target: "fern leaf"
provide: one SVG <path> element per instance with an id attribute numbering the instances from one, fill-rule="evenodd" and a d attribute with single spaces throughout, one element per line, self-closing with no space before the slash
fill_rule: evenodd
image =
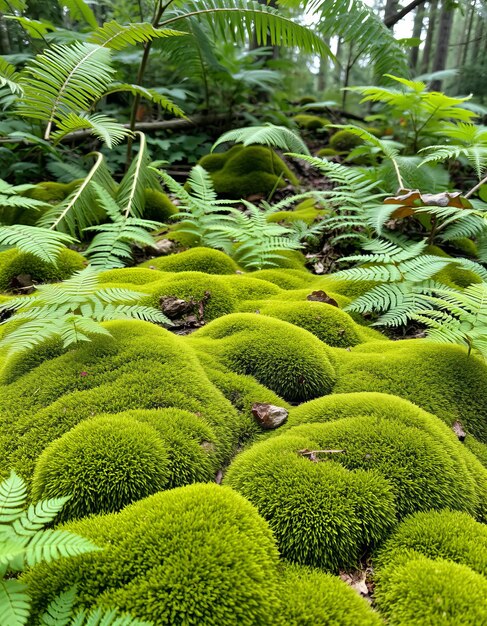
<path id="1" fill-rule="evenodd" d="M 30 600 L 27 591 L 27 586 L 14 579 L 5 579 L 0 581 L 0 624 L 7 626 L 25 626 L 28 622 L 30 611 Z"/>
<path id="2" fill-rule="evenodd" d="M 0 524 L 5 524 L 13 522 L 21 516 L 27 497 L 27 491 L 25 482 L 12 471 L 9 477 L 0 484 Z"/>
<path id="3" fill-rule="evenodd" d="M 67 626 L 72 625 L 72 611 L 76 595 L 76 588 L 72 587 L 71 589 L 62 593 L 51 602 L 49 604 L 45 612 L 41 616 L 39 626 Z"/>
<path id="4" fill-rule="evenodd" d="M 168 29 L 156 29 L 149 23 L 133 23 L 126 25 L 119 24 L 115 21 L 109 21 L 91 33 L 88 39 L 89 42 L 107 48 L 115 50 L 121 50 L 129 46 L 139 43 L 145 43 L 155 38 L 160 38 L 180 36 L 187 34 L 179 31 Z"/>
<path id="5" fill-rule="evenodd" d="M 306 145 L 296 133 L 283 126 L 276 126 L 272 124 L 266 124 L 268 125 L 243 128 L 229 131 L 225 133 L 216 141 L 212 147 L 212 152 L 219 144 L 227 142 L 232 142 L 241 143 L 245 146 L 256 144 L 261 144 L 282 149 L 289 152 L 309 155 L 309 151 Z"/>
<path id="6" fill-rule="evenodd" d="M 55 232 L 39 227 L 18 224 L 10 226 L 0 226 L 0 245 L 12 247 L 16 247 L 23 252 L 30 253 L 47 262 L 55 265 L 58 256 L 61 250 L 65 248 L 67 244 L 75 242 L 72 237 L 63 233 Z"/>
<path id="7" fill-rule="evenodd" d="M 135 619 L 128 615 L 119 615 L 115 609 L 104 610 L 99 608 L 93 610 L 88 614 L 84 611 L 80 611 L 74 618 L 70 626 L 152 626 L 152 624 L 147 622 L 143 622 Z"/>
<path id="8" fill-rule="evenodd" d="M 118 144 L 132 133 L 122 125 L 118 123 L 113 119 L 103 114 L 70 113 L 57 122 L 57 130 L 51 136 L 54 143 L 58 143 L 65 136 L 75 131 L 89 128 L 92 129 L 94 135 L 102 141 L 110 148 Z"/>
<path id="9" fill-rule="evenodd" d="M 25 562 L 27 566 L 32 567 L 41 562 L 49 562 L 62 557 L 71 557 L 100 550 L 100 548 L 87 539 L 64 530 L 44 530 L 35 534 L 30 541 L 25 550 Z"/>
<path id="10" fill-rule="evenodd" d="M 12 93 L 21 96 L 23 93 L 23 88 L 20 82 L 21 76 L 16 70 L 15 66 L 6 61 L 4 58 L 0 57 L 0 87 L 8 87 Z"/>
<path id="11" fill-rule="evenodd" d="M 64 505 L 69 500 L 69 497 L 46 500 L 30 505 L 27 511 L 13 522 L 12 528 L 18 537 L 26 538 L 32 536 L 49 523 L 53 521 Z"/>
<path id="12" fill-rule="evenodd" d="M 90 7 L 82 0 L 60 0 L 61 6 L 67 8 L 73 21 L 81 21 L 86 23 L 92 28 L 96 29 L 98 25 L 94 14 Z"/>
<path id="13" fill-rule="evenodd" d="M 198 165 L 193 167 L 187 181 L 193 193 L 200 202 L 207 203 L 211 203 L 215 201 L 217 197 L 210 174 L 200 166 Z"/>
<path id="14" fill-rule="evenodd" d="M 134 95 L 138 95 L 145 99 L 158 105 L 169 113 L 177 117 L 186 118 L 183 110 L 166 96 L 156 91 L 156 90 L 133 84 L 125 83 L 113 83 L 107 90 L 103 96 L 119 92 L 128 92 Z"/>
<path id="15" fill-rule="evenodd" d="M 139 217 L 143 214 L 145 203 L 145 188 L 156 188 L 157 184 L 153 170 L 149 168 L 150 160 L 144 133 L 136 132 L 140 139 L 139 151 L 133 160 L 128 170 L 120 184 L 115 198 L 121 209 L 123 215 L 126 217 L 130 216 Z"/>

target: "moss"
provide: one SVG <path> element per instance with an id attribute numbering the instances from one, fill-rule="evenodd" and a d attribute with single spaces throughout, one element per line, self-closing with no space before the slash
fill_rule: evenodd
<path id="1" fill-rule="evenodd" d="M 340 152 L 332 148 L 322 148 L 317 152 L 316 156 L 320 157 L 321 158 L 326 158 L 330 157 L 331 158 L 340 155 Z"/>
<path id="2" fill-rule="evenodd" d="M 476 258 L 478 255 L 478 248 L 475 242 L 470 239 L 466 237 L 462 237 L 464 238 L 455 239 L 451 241 L 455 248 L 459 250 L 469 256 Z"/>
<path id="3" fill-rule="evenodd" d="M 343 347 L 354 346 L 364 341 L 361 327 L 357 325 L 347 313 L 332 305 L 314 301 L 282 301 L 266 300 L 261 302 L 259 309 L 260 313 L 265 315 L 283 320 L 308 331 L 330 346 Z"/>
<path id="4" fill-rule="evenodd" d="M 185 300 L 194 302 L 193 312 L 200 320 L 209 321 L 233 312 L 236 307 L 236 300 L 232 292 L 223 279 L 217 276 L 205 274 L 201 272 L 180 272 L 160 281 L 150 284 L 150 294 L 140 302 L 155 307 L 160 307 L 160 297 L 170 296 Z"/>
<path id="5" fill-rule="evenodd" d="M 220 154 L 206 155 L 198 163 L 211 174 L 216 192 L 225 197 L 236 199 L 245 198 L 254 194 L 262 194 L 267 195 L 275 189 L 284 187 L 289 183 L 296 186 L 298 182 L 296 177 L 284 162 L 272 149 L 261 146 L 251 146 L 245 147 L 238 145 L 233 147 L 227 152 Z"/>
<path id="6" fill-rule="evenodd" d="M 306 262 L 306 258 L 303 253 L 297 250 L 283 250 L 279 252 L 279 258 L 276 257 L 273 261 L 277 267 L 282 268 L 300 270 L 304 270 Z"/>
<path id="7" fill-rule="evenodd" d="M 289 270 L 276 268 L 276 269 L 259 270 L 252 273 L 252 276 L 272 283 L 283 289 L 297 289 L 302 288 L 309 284 L 313 283 L 316 278 L 308 272 L 302 269 L 296 270 L 293 269 Z"/>
<path id="8" fill-rule="evenodd" d="M 77 180 L 70 183 L 50 182 L 39 182 L 35 187 L 24 192 L 23 195 L 27 197 L 51 204 L 56 204 L 62 201 L 79 185 L 81 181 Z"/>
<path id="9" fill-rule="evenodd" d="M 389 483 L 395 496 L 397 513 L 400 518 L 413 512 L 448 507 L 474 514 L 478 506 L 478 498 L 471 478 L 444 449 L 443 443 L 423 429 L 406 425 L 392 418 L 387 420 L 365 416 L 358 416 L 320 424 L 312 424 L 295 427 L 284 436 L 301 436 L 313 441 L 314 449 L 322 450 L 335 449 L 346 451 L 332 456 L 330 461 L 338 463 L 350 470 L 362 469 L 381 474 Z M 465 478 L 470 480 L 465 487 Z"/>
<path id="10" fill-rule="evenodd" d="M 315 223 L 322 212 L 314 206 L 311 206 L 300 209 L 296 209 L 291 211 L 279 211 L 270 215 L 268 218 L 268 222 L 282 222 L 291 224 L 297 221 L 301 221 L 309 225 Z"/>
<path id="11" fill-rule="evenodd" d="M 215 321 L 189 336 L 188 341 L 203 351 L 214 355 L 228 368 L 238 374 L 252 375 L 261 383 L 288 401 L 301 401 L 329 393 L 334 384 L 334 371 L 330 362 L 326 346 L 310 333 L 283 321 L 248 313 L 228 315 Z"/>
<path id="12" fill-rule="evenodd" d="M 176 254 L 152 259 L 143 263 L 140 267 L 150 267 L 161 271 L 170 272 L 196 271 L 211 274 L 234 274 L 239 268 L 237 264 L 228 256 L 222 252 L 208 248 L 202 247 L 198 247 Z"/>
<path id="13" fill-rule="evenodd" d="M 351 471 L 331 461 L 316 463 L 299 454 L 300 450 L 315 450 L 315 441 L 308 437 L 288 433 L 257 444 L 235 457 L 223 481 L 237 490 L 255 505 L 263 517 L 268 521 L 276 537 L 281 555 L 292 562 L 320 567 L 334 572 L 356 566 L 360 557 L 374 545 L 384 538 L 395 522 L 394 499 L 388 482 L 375 472 L 370 472 L 358 469 Z"/>
<path id="14" fill-rule="evenodd" d="M 377 283 L 370 281 L 352 281 L 341 279 L 337 279 L 332 275 L 321 277 L 316 282 L 316 289 L 320 288 L 331 292 L 343 295 L 353 300 L 362 295 L 377 285 Z"/>
<path id="15" fill-rule="evenodd" d="M 471 436 L 467 436 L 464 442 L 465 447 L 475 455 L 483 465 L 483 466 L 487 468 L 487 444 L 479 441 Z"/>
<path id="16" fill-rule="evenodd" d="M 267 525 L 248 502 L 230 489 L 213 484 L 203 485 L 199 484 L 160 493 L 127 507 L 121 513 L 90 518 L 67 525 L 66 529 L 90 538 L 105 550 L 36 567 L 24 578 L 28 583 L 35 613 L 39 614 L 56 594 L 77 582 L 78 602 L 84 606 L 115 606 L 139 619 L 150 620 L 157 626 L 169 625 L 246 626 L 274 623 L 279 611 L 277 566 L 278 556 L 274 540 Z"/>
<path id="17" fill-rule="evenodd" d="M 100 283 L 106 284 L 111 283 L 131 284 L 135 286 L 141 286 L 161 280 L 165 278 L 165 273 L 155 270 L 147 269 L 144 267 L 138 267 L 136 268 L 124 268 L 108 270 L 100 273 L 99 277 Z"/>
<path id="18" fill-rule="evenodd" d="M 467 356 L 467 351 L 460 346 L 441 344 L 421 340 L 413 340 L 371 342 L 354 347 L 351 352 L 336 353 L 336 358 L 342 363 L 338 365 L 338 382 L 335 388 L 335 393 L 345 393 L 359 391 L 374 391 L 393 394 L 411 400 L 426 410 L 442 418 L 450 425 L 458 419 L 467 431 L 482 441 L 487 442 L 487 366 L 474 356 Z"/>
<path id="19" fill-rule="evenodd" d="M 293 565 L 286 565 L 283 570 L 281 593 L 282 599 L 282 615 L 283 625 L 292 626 L 379 626 L 383 623 L 379 616 L 373 611 L 368 603 L 363 599 L 350 587 L 339 578 L 316 569 Z"/>
<path id="20" fill-rule="evenodd" d="M 411 557 L 408 562 L 383 570 L 375 588 L 375 599 L 379 608 L 385 615 L 390 626 L 423 626 L 427 624 L 438 626 L 476 626 L 487 623 L 487 579 L 466 566 L 443 560 L 432 560 L 417 555 L 416 559 Z"/>
<path id="21" fill-rule="evenodd" d="M 146 189 L 144 193 L 145 199 L 144 218 L 165 223 L 170 220 L 172 216 L 178 212 L 178 208 L 170 199 L 166 194 L 155 189 Z"/>
<path id="22" fill-rule="evenodd" d="M 237 443 L 243 428 L 242 419 L 232 406 L 208 379 L 194 352 L 184 339 L 149 323 L 132 322 L 111 322 L 106 324 L 113 338 L 100 337 L 74 350 L 38 364 L 29 371 L 20 363 L 0 388 L 0 471 L 14 467 L 24 478 L 31 476 L 36 459 L 46 446 L 83 420 L 102 413 L 116 413 L 131 409 L 144 409 L 176 408 L 200 415 L 215 431 L 215 456 L 222 463 L 229 457 Z"/>
<path id="23" fill-rule="evenodd" d="M 297 114 L 293 119 L 296 124 L 300 127 L 310 131 L 321 129 L 325 128 L 330 122 L 326 119 L 315 115 L 305 114 Z"/>
<path id="24" fill-rule="evenodd" d="M 239 301 L 250 299 L 254 299 L 258 300 L 278 295 L 282 290 L 270 281 L 264 279 L 256 278 L 255 273 L 251 275 L 247 274 L 239 274 L 224 276 L 222 279 L 225 285 L 230 288 L 235 298 Z"/>
<path id="25" fill-rule="evenodd" d="M 386 566 L 401 553 L 414 551 L 431 559 L 443 559 L 466 565 L 480 574 L 487 575 L 487 526 L 476 521 L 466 513 L 456 511 L 445 510 L 417 513 L 405 519 L 386 542 L 380 551 L 377 560 L 378 567 Z"/>
<path id="26" fill-rule="evenodd" d="M 331 136 L 329 142 L 330 148 L 339 151 L 350 152 L 354 148 L 364 143 L 364 142 L 361 138 L 347 130 L 339 130 Z"/>
<path id="27" fill-rule="evenodd" d="M 86 516 L 95 513 L 105 513 L 117 511 L 134 501 L 141 499 L 165 488 L 169 478 L 167 450 L 157 433 L 151 426 L 126 417 L 107 416 L 94 418 L 81 423 L 46 448 L 37 461 L 32 482 L 32 496 L 35 501 L 51 498 L 71 496 L 59 516 L 60 520 Z"/>
<path id="28" fill-rule="evenodd" d="M 7 291 L 12 288 L 15 277 L 24 274 L 29 275 L 33 283 L 53 282 L 67 279 L 75 272 L 84 268 L 86 264 L 86 260 L 79 254 L 69 249 L 63 249 L 58 256 L 56 265 L 51 264 L 44 261 L 30 253 L 23 253 L 16 249 L 10 249 L 0 253 L 0 291 Z"/>

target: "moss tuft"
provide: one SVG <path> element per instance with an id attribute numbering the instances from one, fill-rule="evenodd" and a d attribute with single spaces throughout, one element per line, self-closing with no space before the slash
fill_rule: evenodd
<path id="1" fill-rule="evenodd" d="M 246 626 L 275 623 L 279 610 L 277 565 L 278 555 L 272 534 L 253 506 L 231 489 L 213 484 L 199 484 L 160 493 L 129 506 L 120 513 L 90 518 L 69 524 L 65 528 L 91 539 L 104 550 L 72 559 L 62 559 L 53 564 L 45 563 L 33 569 L 25 578 L 28 583 L 35 613 L 40 614 L 52 598 L 67 587 L 77 584 L 79 603 L 85 606 L 115 606 L 139 619 L 150 620 L 159 626 L 169 625 Z"/>
<path id="2" fill-rule="evenodd" d="M 373 611 L 368 603 L 363 599 L 350 587 L 339 578 L 323 572 L 317 569 L 293 565 L 286 565 L 283 570 L 281 594 L 282 598 L 282 615 L 283 625 L 293 626 L 379 626 L 383 623 L 378 614 Z"/>
<path id="3" fill-rule="evenodd" d="M 248 146 L 236 145 L 225 153 L 206 155 L 198 163 L 211 174 L 216 192 L 225 197 L 236 199 L 245 198 L 254 194 L 262 194 L 267 195 L 277 188 L 285 187 L 289 183 L 296 186 L 298 182 L 296 177 L 285 163 L 272 149 L 261 146 Z"/>
<path id="4" fill-rule="evenodd" d="M 165 488 L 169 478 L 167 450 L 155 429 L 148 425 L 126 417 L 116 416 L 101 416 L 82 422 L 46 448 L 37 461 L 32 483 L 32 494 L 34 501 L 71 495 L 59 516 L 60 520 L 82 517 L 95 513 L 107 513 L 117 511 L 134 501 L 145 497 Z"/>
<path id="5" fill-rule="evenodd" d="M 170 220 L 170 218 L 178 212 L 178 208 L 170 199 L 166 194 L 155 189 L 146 189 L 144 193 L 145 199 L 144 218 L 165 223 Z"/>
<path id="6" fill-rule="evenodd" d="M 226 254 L 217 250 L 203 247 L 198 247 L 176 254 L 157 258 L 144 262 L 141 266 L 142 268 L 147 267 L 154 268 L 161 271 L 168 272 L 176 272 L 193 271 L 204 272 L 208 274 L 234 274 L 239 268 L 237 264 Z"/>
<path id="7" fill-rule="evenodd" d="M 330 148 L 338 151 L 349 152 L 354 148 L 364 143 L 364 142 L 361 138 L 347 130 L 339 130 L 332 135 L 329 141 Z"/>
<path id="8" fill-rule="evenodd" d="M 334 382 L 334 371 L 329 359 L 327 347 L 310 333 L 283 321 L 249 313 L 229 315 L 214 321 L 196 332 L 188 339 L 195 347 L 215 356 L 228 368 L 238 374 L 252 375 L 261 383 L 288 401 L 302 401 L 330 393 Z"/>
<path id="9" fill-rule="evenodd" d="M 330 122 L 330 121 L 324 118 L 320 117 L 316 115 L 306 114 L 297 114 L 293 119 L 296 124 L 300 127 L 310 131 L 321 129 L 325 128 Z"/>

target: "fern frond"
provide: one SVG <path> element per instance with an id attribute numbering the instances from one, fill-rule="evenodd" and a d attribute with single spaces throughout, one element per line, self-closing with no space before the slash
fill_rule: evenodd
<path id="1" fill-rule="evenodd" d="M 0 524 L 5 524 L 13 522 L 19 518 L 22 514 L 27 497 L 27 490 L 24 481 L 11 470 L 10 476 L 0 483 Z"/>
<path id="2" fill-rule="evenodd" d="M 420 151 L 421 152 L 427 152 L 426 156 L 420 164 L 420 166 L 433 162 L 443 162 L 452 159 L 457 159 L 463 156 L 468 160 L 474 169 L 478 178 L 481 179 L 487 166 L 487 140 L 484 145 L 472 145 L 468 146 L 450 145 L 439 145 L 431 146 Z"/>
<path id="3" fill-rule="evenodd" d="M 68 10 L 72 19 L 76 21 L 80 21 L 85 22 L 92 28 L 96 29 L 98 26 L 95 15 L 89 6 L 82 0 L 60 0 L 61 6 L 66 7 Z"/>
<path id="4" fill-rule="evenodd" d="M 41 562 L 49 562 L 62 557 L 71 557 L 100 550 L 100 548 L 87 539 L 64 530 L 53 530 L 47 529 L 34 534 L 25 548 L 25 563 L 28 567 L 32 567 Z"/>
<path id="5" fill-rule="evenodd" d="M 75 617 L 70 625 L 71 626 L 152 626 L 152 624 L 147 622 L 143 622 L 128 615 L 119 615 L 115 609 L 103 610 L 100 608 L 94 609 L 88 614 L 84 611 L 80 611 Z"/>
<path id="6" fill-rule="evenodd" d="M 71 589 L 62 593 L 50 602 L 46 610 L 40 617 L 39 626 L 72 626 L 72 613 L 73 607 L 76 597 L 76 587 L 72 587 Z"/>
<path id="7" fill-rule="evenodd" d="M 213 183 L 210 174 L 202 167 L 198 165 L 192 168 L 189 176 L 187 182 L 190 187 L 193 194 L 197 199 L 199 201 L 209 204 L 217 200 L 217 195 L 214 189 Z"/>
<path id="8" fill-rule="evenodd" d="M 70 113 L 57 122 L 57 130 L 50 135 L 55 144 L 57 143 L 64 137 L 73 132 L 84 129 L 92 129 L 94 135 L 106 144 L 109 149 L 125 140 L 124 139 L 132 133 L 122 125 L 111 118 L 103 114 L 94 114 L 82 113 L 78 114 Z"/>
<path id="9" fill-rule="evenodd" d="M 50 522 L 53 521 L 64 505 L 69 499 L 69 497 L 58 498 L 42 501 L 36 504 L 31 504 L 27 510 L 13 522 L 12 529 L 18 537 L 25 539 L 30 538 Z"/>
<path id="10" fill-rule="evenodd" d="M 241 143 L 245 146 L 256 144 L 260 144 L 282 149 L 289 152 L 309 155 L 309 151 L 306 145 L 296 133 L 283 126 L 278 126 L 271 124 L 267 124 L 263 126 L 250 127 L 232 130 L 225 133 L 213 144 L 211 152 L 219 145 L 226 142 L 232 142 Z"/>
<path id="11" fill-rule="evenodd" d="M 177 117 L 186 118 L 183 110 L 166 96 L 153 89 L 151 89 L 138 85 L 126 83 L 115 83 L 110 86 L 104 94 L 104 96 L 119 92 L 127 92 L 133 95 L 138 95 L 153 103 L 158 105 L 169 113 Z"/>
<path id="12" fill-rule="evenodd" d="M 0 581 L 0 623 L 10 626 L 25 626 L 28 621 L 30 613 L 30 599 L 27 592 L 27 586 L 15 579 L 5 579 Z"/>
<path id="13" fill-rule="evenodd" d="M 22 76 L 16 70 L 15 66 L 6 61 L 4 58 L 0 57 L 0 87 L 8 87 L 12 93 L 21 96 L 23 93 L 23 88 L 20 81 Z"/>
<path id="14" fill-rule="evenodd" d="M 74 238 L 66 234 L 49 230 L 45 228 L 17 224 L 10 226 L 0 226 L 0 246 L 15 247 L 23 252 L 33 254 L 44 261 L 56 265 L 57 258 L 62 249 L 66 248 L 66 245 L 75 242 Z"/>
<path id="15" fill-rule="evenodd" d="M 149 166 L 150 162 L 150 158 L 147 147 L 147 143 L 145 135 L 140 132 L 136 132 L 140 140 L 139 150 L 122 180 L 118 188 L 115 198 L 124 216 L 142 217 L 145 205 L 145 188 L 157 188 L 157 181 L 154 172 Z"/>
<path id="16" fill-rule="evenodd" d="M 126 25 L 119 24 L 115 21 L 111 21 L 98 28 L 90 34 L 88 41 L 99 46 L 116 50 L 122 50 L 126 47 L 140 43 L 145 43 L 156 38 L 162 38 L 179 36 L 187 34 L 176 30 L 160 28 L 156 29 L 149 23 L 133 23 Z"/>

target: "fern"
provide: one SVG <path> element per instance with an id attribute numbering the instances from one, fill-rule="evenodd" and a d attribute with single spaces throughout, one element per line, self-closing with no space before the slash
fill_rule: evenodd
<path id="1" fill-rule="evenodd" d="M 106 144 L 108 148 L 111 148 L 124 140 L 127 136 L 131 135 L 130 131 L 121 124 L 117 123 L 111 118 L 102 114 L 70 113 L 57 122 L 57 130 L 50 135 L 55 144 L 57 143 L 64 137 L 69 134 L 78 130 L 91 129 L 94 135 Z"/>
<path id="2" fill-rule="evenodd" d="M 171 325 L 170 321 L 159 311 L 151 307 L 141 307 L 131 303 L 137 302 L 144 294 L 124 289 L 110 288 L 100 288 L 98 284 L 98 271 L 89 266 L 62 283 L 37 286 L 35 295 L 12 299 L 0 305 L 0 311 L 10 310 L 15 311 L 15 315 L 0 323 L 5 325 L 0 346 L 6 348 L 8 356 L 33 348 L 48 339 L 60 339 L 65 348 L 83 341 L 90 341 L 90 334 L 111 335 L 101 322 L 114 319 L 141 319 L 155 323 Z"/>
<path id="3" fill-rule="evenodd" d="M 154 247 L 154 240 L 148 231 L 152 231 L 161 226 L 159 222 L 132 217 L 123 212 L 110 194 L 97 184 L 93 183 L 94 188 L 102 206 L 112 222 L 86 228 L 85 231 L 92 231 L 98 233 L 86 251 L 92 265 L 99 269 L 106 269 L 122 267 L 132 258 L 131 244 L 136 243 L 150 247 Z"/>
<path id="4" fill-rule="evenodd" d="M 245 146 L 256 144 L 261 144 L 281 149 L 285 151 L 309 155 L 309 151 L 306 145 L 297 134 L 285 127 L 271 124 L 266 124 L 268 125 L 243 128 L 229 131 L 225 133 L 216 141 L 212 147 L 212 152 L 219 144 L 227 142 L 232 142 L 241 143 Z"/>
<path id="5" fill-rule="evenodd" d="M 179 31 L 161 28 L 157 29 L 148 23 L 134 23 L 126 25 L 119 24 L 115 21 L 110 21 L 93 31 L 88 38 L 88 42 L 106 48 L 118 51 L 138 43 L 145 43 L 155 38 L 162 38 L 185 35 Z"/>
<path id="6" fill-rule="evenodd" d="M 68 9 L 69 12 L 72 19 L 78 21 L 83 21 L 89 25 L 92 28 L 96 29 L 98 26 L 95 15 L 88 5 L 82 0 L 61 0 L 60 4 Z"/>
<path id="7" fill-rule="evenodd" d="M 0 57 L 0 87 L 7 87 L 12 93 L 17 94 L 21 96 L 23 93 L 23 88 L 20 82 L 21 75 L 17 71 L 14 65 L 11 64 L 4 59 Z"/>
<path id="8" fill-rule="evenodd" d="M 72 237 L 63 233 L 51 231 L 47 229 L 31 226 L 17 224 L 9 226 L 0 226 L 0 246 L 15 247 L 23 252 L 32 254 L 46 262 L 56 265 L 57 258 L 60 252 L 69 244 L 75 242 Z"/>
<path id="9" fill-rule="evenodd" d="M 152 89 L 133 84 L 125 83 L 115 83 L 110 85 L 104 95 L 105 96 L 119 92 L 127 92 L 133 95 L 138 95 L 156 104 L 174 116 L 185 118 L 186 116 L 180 107 L 179 107 L 167 97 Z"/>

